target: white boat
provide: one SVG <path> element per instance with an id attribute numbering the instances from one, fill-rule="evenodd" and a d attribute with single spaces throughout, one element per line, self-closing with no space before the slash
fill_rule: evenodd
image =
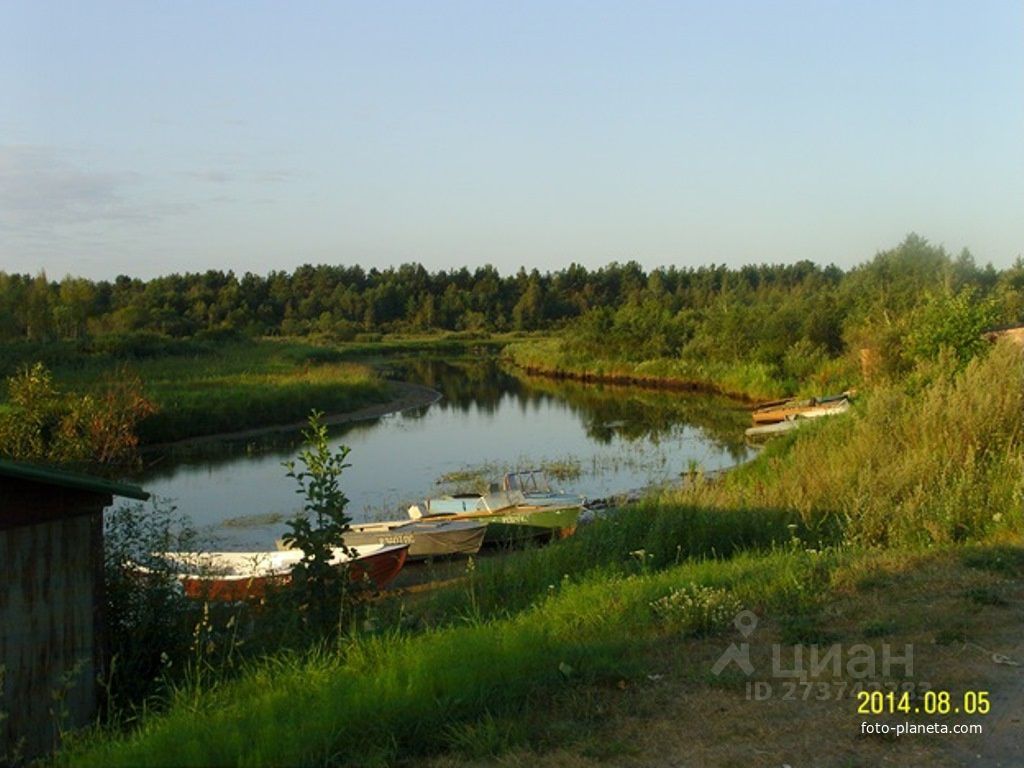
<path id="1" fill-rule="evenodd" d="M 263 596 L 270 586 L 283 586 L 290 582 L 292 571 L 303 557 L 302 550 L 227 552 L 164 552 L 157 555 L 177 570 L 176 576 L 188 597 L 214 600 L 238 600 Z M 347 554 L 340 548 L 334 550 L 331 564 L 338 567 L 347 567 L 352 581 L 370 580 L 379 590 L 385 588 L 401 569 L 407 557 L 408 544 L 390 545 L 370 545 L 353 548 L 353 554 Z"/>

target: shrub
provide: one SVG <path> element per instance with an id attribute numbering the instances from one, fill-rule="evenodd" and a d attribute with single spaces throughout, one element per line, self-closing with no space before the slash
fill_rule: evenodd
<path id="1" fill-rule="evenodd" d="M 996 323 L 998 310 L 994 300 L 979 298 L 973 289 L 967 288 L 955 294 L 948 293 L 930 294 L 924 303 L 911 316 L 910 332 L 907 341 L 907 351 L 911 359 L 919 361 L 932 359 L 944 348 L 951 349 L 961 366 L 984 350 L 988 343 L 982 336 L 982 331 Z"/>
<path id="2" fill-rule="evenodd" d="M 302 550 L 304 556 L 292 571 L 292 587 L 307 625 L 315 632 L 329 632 L 333 624 L 339 626 L 346 602 L 351 599 L 347 567 L 340 569 L 332 563 L 336 549 L 348 555 L 353 553 L 344 543 L 344 534 L 349 528 L 350 518 L 344 513 L 348 499 L 340 487 L 339 480 L 344 469 L 351 466 L 345 462 L 350 450 L 345 445 L 332 452 L 328 443 L 328 433 L 320 412 L 313 411 L 309 417 L 309 428 L 303 432 L 307 447 L 298 454 L 303 468 L 297 471 L 294 461 L 284 462 L 289 477 L 295 479 L 298 486 L 296 492 L 303 496 L 303 509 L 287 523 L 289 530 L 283 538 L 286 545 Z"/>
<path id="3" fill-rule="evenodd" d="M 140 421 L 155 412 L 155 406 L 143 396 L 141 381 L 124 371 L 117 371 L 107 379 L 105 386 L 96 394 L 77 395 L 60 391 L 56 386 L 48 369 L 38 362 L 8 379 L 9 407 L 0 413 L 0 445 L 4 454 L 16 459 L 67 464 L 90 462 L 107 466 L 123 466 L 135 460 L 138 443 L 137 428 Z"/>
<path id="4" fill-rule="evenodd" d="M 686 587 L 674 588 L 666 595 L 650 603 L 652 610 L 660 621 L 673 629 L 688 635 L 699 636 L 711 634 L 728 626 L 742 607 L 740 601 L 728 591 L 724 589 L 693 584 Z"/>
<path id="5" fill-rule="evenodd" d="M 108 707 L 112 712 L 137 704 L 159 691 L 164 683 L 183 672 L 190 645 L 195 607 L 185 597 L 175 577 L 173 567 L 153 553 L 194 549 L 197 535 L 187 520 L 176 513 L 172 505 L 154 500 L 149 507 L 139 504 L 117 507 L 107 513 L 104 520 L 105 634 L 108 645 L 107 675 L 104 684 Z M 145 574 L 138 570 L 140 565 L 146 568 Z"/>

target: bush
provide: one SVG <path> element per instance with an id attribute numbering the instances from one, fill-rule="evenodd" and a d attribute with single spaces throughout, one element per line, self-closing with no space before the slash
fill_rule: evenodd
<path id="1" fill-rule="evenodd" d="M 960 364 L 964 365 L 973 357 L 981 353 L 989 343 L 982 336 L 983 331 L 996 323 L 999 311 L 991 299 L 980 299 L 974 291 L 968 288 L 954 294 L 946 293 L 929 295 L 925 302 L 911 316 L 910 332 L 906 341 L 908 355 L 911 360 L 920 362 L 934 359 L 943 348 L 950 349 Z"/>
<path id="2" fill-rule="evenodd" d="M 161 691 L 168 682 L 184 674 L 193 633 L 195 607 L 185 597 L 174 575 L 174 569 L 153 553 L 196 549 L 196 533 L 184 517 L 177 515 L 172 505 L 154 499 L 149 507 L 139 504 L 115 507 L 104 518 L 105 634 L 108 646 L 107 676 L 103 683 L 109 711 L 124 711 Z M 139 572 L 138 565 L 147 569 L 145 573 Z"/>
<path id="3" fill-rule="evenodd" d="M 344 535 L 349 529 L 350 518 L 344 513 L 348 500 L 340 486 L 340 478 L 345 468 L 350 466 L 346 461 L 350 449 L 341 445 L 335 452 L 330 449 L 327 431 L 320 412 L 314 411 L 309 416 L 308 429 L 303 432 L 306 446 L 299 454 L 300 470 L 292 460 L 284 463 L 288 476 L 297 482 L 297 493 L 303 497 L 303 509 L 287 522 L 289 530 L 283 538 L 286 545 L 303 551 L 302 559 L 292 570 L 291 588 L 308 627 L 316 634 L 340 631 L 342 618 L 351 606 L 352 597 L 348 569 L 331 564 L 336 549 L 349 556 L 354 552 L 344 544 Z"/>
<path id="4" fill-rule="evenodd" d="M 691 584 L 686 587 L 674 588 L 666 595 L 651 602 L 651 608 L 660 621 L 672 629 L 693 636 L 700 636 L 714 633 L 728 627 L 742 607 L 738 599 L 725 589 Z"/>
<path id="5" fill-rule="evenodd" d="M 138 443 L 137 428 L 140 421 L 155 412 L 155 406 L 143 396 L 141 381 L 123 371 L 115 372 L 98 393 L 81 395 L 60 391 L 54 384 L 49 371 L 41 362 L 8 379 L 9 405 L 0 415 L 0 452 L 15 459 L 66 464 L 93 464 L 103 466 L 125 466 L 135 461 Z"/>

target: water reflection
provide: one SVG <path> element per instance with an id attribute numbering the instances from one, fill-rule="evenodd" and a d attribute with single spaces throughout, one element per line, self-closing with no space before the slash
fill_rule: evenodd
<path id="1" fill-rule="evenodd" d="M 593 498 L 654 483 L 671 482 L 694 461 L 709 470 L 731 465 L 747 458 L 742 431 L 750 416 L 728 398 L 614 386 L 589 385 L 514 375 L 492 357 L 440 360 L 419 358 L 388 361 L 390 377 L 426 384 L 444 395 L 437 404 L 374 420 L 332 427 L 332 441 L 353 447 L 343 486 L 351 501 L 349 511 L 357 520 L 401 515 L 405 506 L 437 491 L 436 479 L 460 468 L 486 465 L 491 470 L 569 459 L 583 474 L 567 485 Z M 161 455 L 149 455 L 149 467 L 137 480 L 153 493 L 174 499 L 180 510 L 225 538 L 225 547 L 267 547 L 282 530 L 279 520 L 293 513 L 300 504 L 280 462 L 293 457 L 302 442 L 299 434 L 290 431 L 239 441 L 226 441 L 175 448 Z"/>

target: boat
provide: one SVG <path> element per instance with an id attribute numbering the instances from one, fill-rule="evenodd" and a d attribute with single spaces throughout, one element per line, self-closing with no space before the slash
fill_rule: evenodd
<path id="1" fill-rule="evenodd" d="M 345 546 L 358 547 L 373 545 L 392 545 L 403 544 L 408 546 L 407 561 L 413 561 L 436 557 L 472 555 L 478 552 L 483 543 L 487 527 L 486 523 L 464 520 L 402 520 L 352 524 L 344 535 Z M 276 542 L 279 550 L 290 549 L 281 539 Z"/>
<path id="2" fill-rule="evenodd" d="M 801 421 L 797 419 L 789 420 L 769 424 L 765 424 L 749 428 L 745 430 L 745 436 L 749 438 L 774 436 L 773 435 L 786 433 L 801 426 Z"/>
<path id="3" fill-rule="evenodd" d="M 786 421 L 797 417 L 812 418 L 825 415 L 832 415 L 836 412 L 833 408 L 844 403 L 848 407 L 850 401 L 855 394 L 853 390 L 847 390 L 840 394 L 816 398 L 779 400 L 760 404 L 752 413 L 753 424 L 772 424 Z"/>
<path id="4" fill-rule="evenodd" d="M 498 491 L 482 495 L 474 494 L 453 494 L 428 500 L 422 505 L 412 505 L 407 512 L 412 520 L 463 520 L 487 523 L 484 543 L 507 543 L 534 538 L 564 538 L 574 533 L 583 509 L 582 503 L 575 503 L 563 506 L 544 506 L 529 503 L 521 491 Z"/>
<path id="5" fill-rule="evenodd" d="M 504 475 L 502 482 L 502 489 L 506 492 L 521 492 L 526 502 L 531 505 L 538 506 L 585 506 L 587 500 L 583 496 L 567 493 L 552 489 L 544 470 L 532 469 L 508 473 Z"/>
<path id="6" fill-rule="evenodd" d="M 761 423 L 744 431 L 747 437 L 768 437 L 788 432 L 801 426 L 811 420 L 843 413 L 849 410 L 850 406 L 849 399 L 836 400 L 790 415 L 783 420 L 769 423 Z"/>
<path id="7" fill-rule="evenodd" d="M 282 551 L 225 552 L 190 553 L 186 552 L 162 552 L 158 556 L 178 570 L 176 576 L 187 597 L 218 601 L 234 601 L 264 596 L 269 589 L 286 586 L 291 580 L 291 573 L 303 556 L 303 551 L 294 549 Z M 409 547 L 406 543 L 387 546 L 376 545 L 356 547 L 353 554 L 347 556 L 342 549 L 335 549 L 332 564 L 348 568 L 350 579 L 355 582 L 367 581 L 378 589 L 385 589 L 394 579 L 405 564 Z"/>
<path id="8" fill-rule="evenodd" d="M 511 492 L 494 489 L 485 494 L 473 493 L 456 493 L 428 499 L 423 507 L 416 505 L 410 507 L 410 517 L 416 519 L 446 515 L 480 513 L 491 513 L 526 504 L 525 496 L 521 492 L 515 491 Z M 420 514 L 413 514 L 416 509 L 420 509 Z"/>

